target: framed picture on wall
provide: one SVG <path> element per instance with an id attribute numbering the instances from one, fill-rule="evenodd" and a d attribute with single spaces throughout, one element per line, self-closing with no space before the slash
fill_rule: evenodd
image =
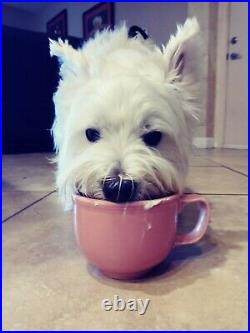
<path id="1" fill-rule="evenodd" d="M 109 26 L 112 30 L 114 27 L 114 3 L 110 3 L 104 2 L 94 6 L 85 12 L 83 14 L 83 36 L 85 40 L 86 40 L 94 36 L 94 35 L 97 31 L 101 31 Z"/>
<path id="2" fill-rule="evenodd" d="M 68 33 L 67 28 L 67 10 L 65 9 L 62 11 L 50 20 L 47 23 L 47 33 L 50 38 L 54 39 L 63 38 L 63 39 L 66 38 Z"/>

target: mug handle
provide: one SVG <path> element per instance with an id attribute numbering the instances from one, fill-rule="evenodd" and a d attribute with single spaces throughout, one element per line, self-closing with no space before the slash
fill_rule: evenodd
<path id="1" fill-rule="evenodd" d="M 210 219 L 210 212 L 209 205 L 206 199 L 197 194 L 187 194 L 189 195 L 184 195 L 180 198 L 179 207 L 179 212 L 181 212 L 185 206 L 186 206 L 193 203 L 199 203 L 200 205 L 200 211 L 198 220 L 196 225 L 193 230 L 185 234 L 177 235 L 176 238 L 175 242 L 175 246 L 192 244 L 198 242 L 204 235 L 207 229 Z"/>

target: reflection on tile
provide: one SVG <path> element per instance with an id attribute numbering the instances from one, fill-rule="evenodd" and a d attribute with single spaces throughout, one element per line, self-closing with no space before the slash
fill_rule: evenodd
<path id="1" fill-rule="evenodd" d="M 26 207 L 36 201 L 48 194 L 48 192 L 34 191 L 20 191 L 12 192 L 14 191 L 10 192 L 2 192 L 2 220 L 4 220 L 10 216 L 25 208 Z"/>
<path id="2" fill-rule="evenodd" d="M 190 170 L 187 182 L 187 186 L 194 191 L 199 193 L 222 194 L 247 194 L 248 190 L 247 177 L 242 175 L 223 167 L 191 167 Z"/>
<path id="3" fill-rule="evenodd" d="M 64 213 L 58 204 L 56 194 L 52 194 L 29 209 L 24 211 L 3 225 L 3 330 L 63 330 L 120 329 L 183 330 L 247 330 L 247 198 L 240 196 L 209 196 L 212 212 L 211 226 L 204 239 L 197 245 L 176 248 L 171 254 L 172 261 L 158 267 L 151 278 L 133 282 L 121 282 L 104 278 L 89 266 L 76 248 L 73 232 L 71 212 Z M 150 304 L 145 315 L 140 316 L 137 312 L 123 311 L 113 311 L 105 312 L 101 307 L 102 300 L 107 298 L 112 300 L 115 294 L 126 300 L 133 298 L 150 299 Z"/>
<path id="4" fill-rule="evenodd" d="M 48 158 L 52 155 L 44 154 L 21 154 L 19 155 L 3 155 L 3 191 L 49 191 L 54 189 L 54 166 L 50 163 Z"/>

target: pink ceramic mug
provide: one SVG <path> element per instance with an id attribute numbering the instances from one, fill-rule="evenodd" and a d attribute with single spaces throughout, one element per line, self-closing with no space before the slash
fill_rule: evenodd
<path id="1" fill-rule="evenodd" d="M 87 198 L 76 195 L 73 196 L 74 204 L 74 228 L 77 241 L 79 247 L 90 263 L 94 264 L 105 275 L 113 278 L 122 279 L 130 279 L 138 277 L 144 274 L 150 269 L 163 261 L 174 247 L 180 245 L 197 243 L 203 236 L 207 229 L 209 221 L 209 207 L 207 201 L 199 195 L 195 194 L 188 195 L 175 195 L 159 199 L 119 204 L 107 201 Z M 199 217 L 195 227 L 192 231 L 182 235 L 177 235 L 177 218 L 183 207 L 194 202 L 199 205 Z"/>

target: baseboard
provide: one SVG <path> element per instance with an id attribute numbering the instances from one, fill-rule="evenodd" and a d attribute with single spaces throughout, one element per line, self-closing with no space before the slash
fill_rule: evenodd
<path id="1" fill-rule="evenodd" d="M 248 149 L 248 145 L 223 145 L 223 148 L 240 149 Z"/>
<path id="2" fill-rule="evenodd" d="M 214 148 L 214 138 L 210 137 L 197 137 L 193 139 L 193 145 L 198 148 Z"/>

